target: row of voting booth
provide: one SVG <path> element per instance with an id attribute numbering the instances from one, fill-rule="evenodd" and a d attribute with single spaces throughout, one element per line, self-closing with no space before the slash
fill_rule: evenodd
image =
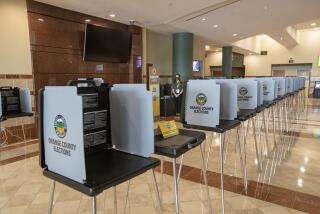
<path id="1" fill-rule="evenodd" d="M 32 109 L 32 105 L 30 91 L 28 88 L 21 88 L 15 87 L 4 86 L 0 87 L 0 146 L 4 145 L 6 144 L 7 136 L 5 127 L 2 127 L 2 121 L 13 118 L 23 117 L 30 116 L 28 117 L 33 116 Z M 21 124 L 22 128 L 23 138 L 22 140 L 25 141 L 25 136 L 24 123 Z"/>
<path id="2" fill-rule="evenodd" d="M 185 153 L 199 146 L 202 159 L 202 178 L 205 182 L 209 209 L 210 214 L 214 210 L 209 195 L 206 172 L 210 161 L 210 145 L 206 155 L 201 145 L 206 139 L 204 131 L 212 131 L 220 134 L 220 164 L 221 170 L 222 210 L 224 213 L 223 165 L 224 151 L 224 137 L 227 132 L 233 129 L 237 129 L 237 145 L 239 150 L 244 180 L 244 190 L 247 191 L 246 146 L 249 125 L 253 127 L 253 134 L 258 162 L 258 170 L 262 170 L 262 160 L 269 155 L 273 159 L 272 167 L 284 158 L 291 145 L 291 137 L 289 141 L 283 140 L 290 132 L 290 120 L 298 119 L 299 113 L 303 111 L 303 90 L 305 79 L 298 77 L 274 77 L 270 78 L 221 79 L 211 80 L 189 80 L 186 84 L 186 91 L 183 100 L 181 119 L 185 128 L 191 128 L 196 130 L 181 129 L 179 135 L 165 139 L 154 134 L 152 95 L 146 88 L 145 84 L 116 84 L 112 86 L 102 83 L 97 86 L 93 80 L 79 80 L 70 82 L 67 86 L 48 86 L 41 90 L 38 103 L 39 109 L 40 165 L 43 169 L 43 174 L 52 180 L 52 185 L 49 204 L 49 213 L 52 212 L 53 201 L 55 189 L 55 183 L 59 182 L 67 186 L 92 197 L 92 212 L 96 213 L 96 196 L 108 188 L 113 188 L 116 200 L 116 186 L 121 183 L 128 182 L 127 196 L 129 191 L 130 179 L 151 170 L 158 206 L 158 211 L 162 214 L 162 206 L 154 171 L 154 168 L 160 165 L 160 160 L 150 157 L 154 154 L 172 158 L 173 162 L 174 188 L 176 208 L 176 213 L 179 213 L 179 196 L 178 182 Z M 176 171 L 176 159 L 181 156 L 180 171 Z M 273 139 L 269 139 L 269 122 L 273 128 Z M 262 133 L 264 129 L 264 140 L 262 140 Z M 117 205 L 115 200 L 115 213 Z"/>

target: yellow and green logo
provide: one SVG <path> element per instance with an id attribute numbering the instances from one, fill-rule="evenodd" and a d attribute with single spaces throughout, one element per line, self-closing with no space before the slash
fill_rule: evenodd
<path id="1" fill-rule="evenodd" d="M 239 89 L 239 93 L 241 96 L 245 96 L 248 92 L 247 88 L 246 87 L 242 87 Z"/>
<path id="2" fill-rule="evenodd" d="M 67 130 L 67 124 L 65 119 L 62 115 L 58 115 L 55 117 L 54 124 L 54 128 L 56 133 L 59 138 L 64 138 L 66 136 Z"/>
<path id="3" fill-rule="evenodd" d="M 202 106 L 206 104 L 207 100 L 207 98 L 205 94 L 201 93 L 199 93 L 196 97 L 196 101 L 198 105 Z"/>

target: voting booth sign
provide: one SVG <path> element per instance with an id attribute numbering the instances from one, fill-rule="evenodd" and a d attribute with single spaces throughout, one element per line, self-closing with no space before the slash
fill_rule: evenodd
<path id="1" fill-rule="evenodd" d="M 237 89 L 238 105 L 239 109 L 254 109 L 257 107 L 258 103 L 258 82 L 253 79 L 241 79 L 237 80 L 233 80 L 237 82 Z"/>
<path id="2" fill-rule="evenodd" d="M 276 86 L 275 82 L 277 82 L 271 78 L 263 78 L 263 97 L 264 101 L 273 101 L 275 98 L 275 90 Z"/>
<path id="3" fill-rule="evenodd" d="M 278 97 L 286 95 L 285 94 L 285 78 L 281 77 L 276 77 L 278 78 L 273 78 L 277 83 L 277 93 Z"/>
<path id="4" fill-rule="evenodd" d="M 49 170 L 56 173 L 67 177 L 80 183 L 84 183 L 86 179 L 86 175 L 83 132 L 83 126 L 82 97 L 77 95 L 77 87 L 61 86 L 63 87 L 46 87 L 43 96 L 43 101 L 45 104 L 43 110 L 43 134 L 45 154 L 45 162 Z"/>
<path id="5" fill-rule="evenodd" d="M 219 124 L 220 106 L 220 86 L 216 84 L 215 80 L 189 80 L 187 83 L 187 88 L 185 110 L 185 119 L 186 123 L 192 125 L 196 125 L 210 127 L 215 127 Z"/>

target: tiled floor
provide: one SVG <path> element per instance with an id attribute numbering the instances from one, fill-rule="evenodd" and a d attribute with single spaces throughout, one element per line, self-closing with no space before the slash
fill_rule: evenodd
<path id="1" fill-rule="evenodd" d="M 303 213 L 297 210 L 302 210 L 312 213 L 320 213 L 320 165 L 318 164 L 320 155 L 320 136 L 317 134 L 320 128 L 320 100 L 309 100 L 309 104 L 300 121 L 295 124 L 297 137 L 296 142 L 291 151 L 282 162 L 278 164 L 274 171 L 270 170 L 272 158 L 265 158 L 263 162 L 263 170 L 259 173 L 257 169 L 253 139 L 249 132 L 248 145 L 248 173 L 249 183 L 248 196 L 243 195 L 242 184 L 242 176 L 239 157 L 235 149 L 235 130 L 230 136 L 230 142 L 226 151 L 225 168 L 225 188 L 229 190 L 225 192 L 225 213 L 245 213 L 258 214 L 267 213 L 278 214 Z M 37 156 L 37 144 L 30 143 L 28 146 L 15 148 L 8 150 L 0 150 L 0 214 L 13 213 L 47 213 L 47 206 L 49 195 L 50 181 L 42 175 Z M 204 187 L 200 182 L 200 153 L 198 147 L 184 156 L 184 166 L 179 184 L 181 213 L 208 213 Z M 129 197 L 129 201 L 126 213 L 133 214 L 149 214 L 156 213 L 156 203 L 150 171 L 132 180 Z M 54 213 L 91 213 L 91 208 L 90 198 L 57 183 L 54 207 Z M 219 145 L 218 136 L 212 136 L 208 134 L 207 145 L 212 141 L 214 142 L 208 166 L 210 190 L 214 213 L 221 213 L 219 181 Z M 156 173 L 163 203 L 164 213 L 174 213 L 175 207 L 174 203 L 170 159 L 165 159 L 164 174 L 162 178 L 158 168 Z M 98 213 L 114 213 L 113 189 L 109 189 L 98 196 Z M 125 192 L 127 187 L 127 183 L 117 186 L 117 195 L 118 213 L 124 213 Z M 24 158 L 26 153 L 31 154 L 35 157 Z M 311 211 L 307 211 L 309 207 L 313 207 Z M 313 208 L 318 208 L 315 212 Z"/>

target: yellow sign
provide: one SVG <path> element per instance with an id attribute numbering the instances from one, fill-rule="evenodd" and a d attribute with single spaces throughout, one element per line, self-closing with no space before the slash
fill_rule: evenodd
<path id="1" fill-rule="evenodd" d="M 179 131 L 174 120 L 170 121 L 161 121 L 159 124 L 160 130 L 164 138 L 167 138 L 178 135 L 179 133 Z"/>
<path id="2" fill-rule="evenodd" d="M 157 73 L 157 71 L 154 67 L 150 67 L 149 74 L 149 89 L 152 93 L 153 103 L 153 113 L 154 117 L 156 117 L 160 116 L 160 90 L 159 77 Z"/>

